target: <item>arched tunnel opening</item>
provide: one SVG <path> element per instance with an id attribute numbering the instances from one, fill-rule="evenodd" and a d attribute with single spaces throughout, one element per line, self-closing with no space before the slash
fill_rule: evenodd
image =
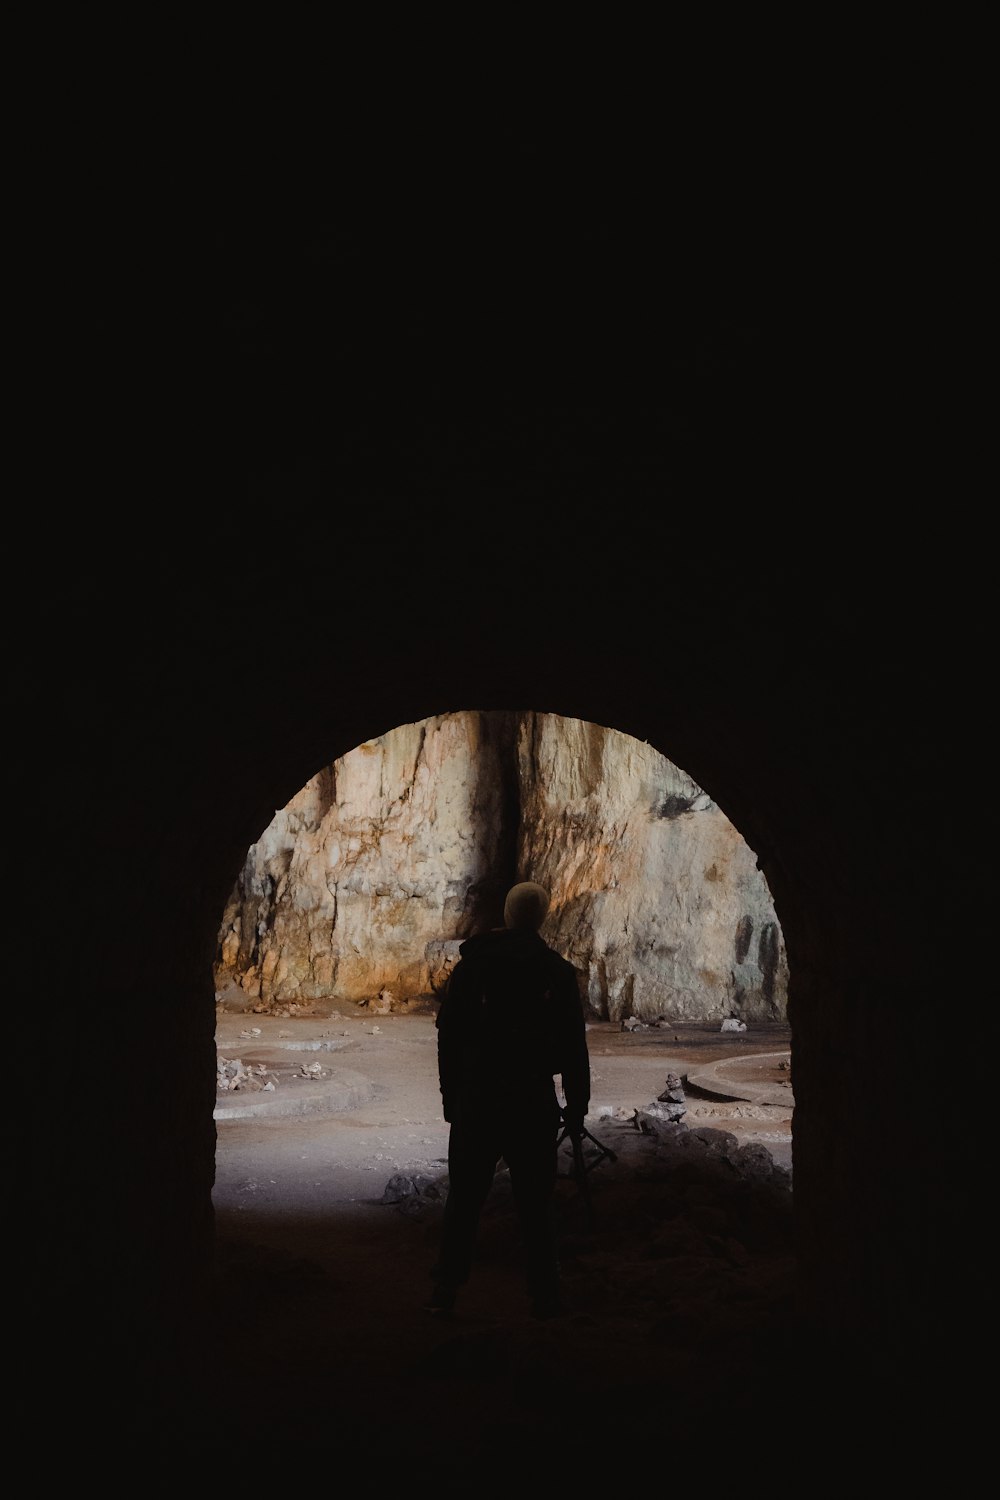
<path id="1" fill-rule="evenodd" d="M 216 988 L 258 1012 L 330 999 L 371 1005 L 380 992 L 407 1003 L 439 994 L 458 942 L 476 930 L 502 925 L 506 889 L 529 872 L 551 892 L 545 930 L 580 974 L 581 1002 L 591 1018 L 642 1024 L 723 1019 L 784 1020 L 787 1011 L 788 965 L 773 899 L 754 852 L 707 792 L 657 750 L 627 734 L 555 714 L 495 711 L 444 714 L 381 735 L 316 773 L 274 817 L 250 850 L 221 916 L 214 969 Z"/>
<path id="2" fill-rule="evenodd" d="M 991 1051 L 981 1043 L 993 916 L 990 558 L 975 456 L 979 317 L 971 308 L 963 144 L 924 151 L 907 111 L 881 110 L 890 134 L 845 131 L 835 108 L 823 141 L 787 127 L 754 141 L 749 109 L 709 157 L 686 130 L 616 132 L 603 111 L 581 148 L 502 121 L 490 144 L 448 119 L 438 141 L 387 120 L 386 159 L 360 149 L 370 109 L 342 145 L 386 203 L 385 220 L 338 201 L 274 212 L 254 160 L 246 197 L 205 220 L 134 156 L 137 137 L 117 127 L 92 155 L 109 169 L 55 273 L 70 315 L 41 349 L 47 417 L 40 452 L 58 461 L 24 512 L 26 577 L 14 629 L 14 884 L 25 898 L 5 954 L 33 1086 L 16 1118 L 14 1423 L 26 1453 L 104 1482 L 110 1465 L 148 1476 L 174 1455 L 229 1474 L 245 1458 L 284 1478 L 320 1434 L 378 1462 L 408 1404 L 350 1376 L 326 1337 L 309 1344 L 317 1296 L 366 1321 L 357 1281 L 301 1274 L 300 1300 L 269 1324 L 284 1278 L 264 1264 L 227 1320 L 213 1321 L 218 1063 L 215 973 L 221 917 L 250 847 L 315 772 L 393 730 L 474 703 L 484 712 L 535 710 L 611 726 L 668 756 L 713 797 L 759 858 L 787 950 L 795 1074 L 795 1330 L 778 1417 L 789 1481 L 814 1487 L 837 1458 L 850 1484 L 859 1473 L 927 1478 L 929 1449 L 952 1484 L 991 1431 L 981 1356 L 992 1346 L 993 1276 L 978 1224 L 990 1164 Z M 584 1482 L 633 1480 L 642 1450 L 698 1481 L 761 1451 L 752 1430 L 735 1439 L 743 1364 L 692 1451 L 668 1325 L 652 1389 L 601 1343 L 569 1373 L 542 1336 L 513 1362 L 543 1424 L 553 1387 L 567 1396 L 547 1447 Z M 400 1421 L 393 1476 L 429 1473 L 486 1398 L 503 1350 L 454 1348 L 445 1404 L 428 1423 Z M 405 137 L 416 212 L 383 188 Z M 223 1380 L 214 1351 L 227 1332 L 253 1349 Z M 486 1420 L 476 1477 L 504 1452 L 505 1425 Z M 762 958 L 759 930 L 729 934 L 737 964 Z M 261 1333 L 296 1330 L 299 1348 L 282 1362 Z M 271 1391 L 289 1391 L 281 1424 L 267 1427 Z M 148 220 L 127 184 L 151 187 Z M 426 1369 L 422 1400 L 445 1393 Z M 592 1463 L 597 1442 L 620 1463 Z"/>
<path id="3" fill-rule="evenodd" d="M 615 1406 L 624 1362 L 635 1382 L 666 1382 L 689 1422 L 708 1422 L 737 1392 L 743 1420 L 772 1420 L 790 1354 L 794 1269 L 787 960 L 770 892 L 752 850 L 707 792 L 658 751 L 624 733 L 559 715 L 495 711 L 444 714 L 382 734 L 319 770 L 274 817 L 248 852 L 220 920 L 214 967 L 218 1076 L 215 1220 L 226 1330 L 243 1329 L 220 1345 L 219 1380 L 235 1383 L 265 1347 L 271 1360 L 270 1417 L 305 1442 L 320 1390 L 341 1401 L 346 1377 L 408 1392 L 408 1437 L 461 1382 L 485 1395 L 482 1410 L 465 1395 L 469 1434 L 504 1415 L 507 1446 L 530 1449 L 544 1433 L 533 1408 L 541 1396 L 572 1425 L 573 1368 L 589 1367 L 592 1399 Z M 520 1234 L 507 1165 L 501 1158 L 479 1230 L 476 1266 L 457 1313 L 444 1328 L 428 1326 L 423 1310 L 448 1188 L 448 1136 L 438 1088 L 434 1018 L 465 937 L 502 924 L 504 893 L 519 879 L 541 880 L 552 895 L 542 937 L 574 965 L 588 1035 L 592 1096 L 582 1157 L 561 1142 L 555 1207 L 565 1307 L 551 1328 L 532 1322 L 522 1283 Z M 315 1366 L 315 1348 L 337 1349 L 337 1377 Z M 522 1021 L 526 1045 L 534 1022 L 527 1005 Z"/>
<path id="4" fill-rule="evenodd" d="M 103 792 L 99 887 L 81 893 L 75 943 L 90 956 L 71 1019 L 59 1010 L 80 1059 L 112 1080 L 107 1093 L 87 1095 L 86 1130 L 66 1135 L 58 1115 L 38 1117 L 30 1146 L 38 1163 L 32 1285 L 71 1349 L 63 1384 L 96 1346 L 142 1450 L 161 1432 L 196 1428 L 187 1451 L 214 1460 L 229 1444 L 227 1421 L 253 1369 L 280 1432 L 306 1439 L 334 1405 L 343 1432 L 361 1420 L 333 1337 L 310 1341 L 309 1330 L 352 1317 L 361 1348 L 381 1326 L 388 1368 L 401 1351 L 398 1322 L 375 1325 L 351 1275 L 317 1277 L 303 1221 L 304 1257 L 272 1245 L 273 1261 L 243 1267 L 245 1294 L 221 1309 L 213 1303 L 216 1229 L 212 1204 L 218 1129 L 217 973 L 220 923 L 250 848 L 311 776 L 400 725 L 421 725 L 441 698 L 469 702 L 468 680 L 443 643 L 431 666 L 390 683 L 377 670 L 379 640 L 367 642 L 355 689 L 332 699 L 311 691 L 326 657 L 303 649 L 286 670 L 282 693 L 309 706 L 297 715 L 258 715 L 252 737 L 198 736 L 218 693 L 195 619 L 189 651 L 175 638 L 176 668 L 160 670 L 141 759 L 133 754 L 136 730 L 93 786 Z M 756 706 L 717 689 L 732 660 L 728 638 L 719 633 L 717 656 L 703 650 L 697 673 L 672 680 L 672 696 L 644 697 L 592 648 L 558 661 L 563 686 L 555 693 L 545 662 L 519 675 L 516 697 L 497 662 L 472 674 L 494 683 L 487 701 L 516 714 L 524 689 L 550 713 L 585 724 L 610 725 L 686 769 L 745 834 L 773 896 L 789 963 L 788 1018 L 795 1040 L 794 1317 L 784 1303 L 762 1356 L 787 1370 L 781 1418 L 803 1441 L 820 1440 L 829 1412 L 850 1407 L 851 1421 L 897 1431 L 911 1402 L 920 1398 L 920 1352 L 942 1348 L 953 1322 L 934 1273 L 945 1243 L 924 1233 L 928 1191 L 956 1209 L 963 1187 L 946 1137 L 911 1101 L 928 1042 L 923 1024 L 940 983 L 909 936 L 919 856 L 885 879 L 888 829 L 914 855 L 916 789 L 901 782 L 874 822 L 858 805 L 844 740 L 856 721 L 841 717 L 836 738 L 823 715 L 831 689 L 817 677 L 814 716 L 803 713 L 800 681 L 794 719 L 766 700 L 752 732 L 734 733 Z M 454 1349 L 447 1377 L 470 1435 L 489 1402 L 491 1371 L 514 1368 L 546 1409 L 534 1370 L 553 1369 L 558 1390 L 575 1390 L 558 1353 L 539 1340 L 512 1354 L 483 1339 Z M 667 1346 L 656 1380 L 667 1380 L 672 1404 L 691 1386 L 671 1356 L 694 1332 L 660 1319 Z M 726 938 L 734 960 L 753 959 L 753 935 L 739 913 Z M 622 1373 L 602 1335 L 583 1362 L 608 1380 Z M 691 817 L 669 793 L 658 802 L 656 825 L 675 831 Z M 366 1442 L 381 1432 L 384 1414 L 376 1401 L 363 1412 Z M 647 1179 L 639 1196 L 642 1215 L 668 1196 Z M 284 1362 L 264 1347 L 268 1329 L 282 1340 L 296 1331 Z M 823 724 L 822 759 L 806 757 L 813 717 Z M 707 1201 L 698 1234 L 727 1238 Z M 420 1399 L 433 1404 L 438 1377 L 425 1370 Z M 225 1366 L 215 1356 L 219 1334 L 231 1333 Z M 625 1373 L 613 1398 L 620 1406 L 634 1387 Z M 888 1388 L 892 1415 L 867 1397 Z M 400 1444 L 412 1444 L 416 1427 L 400 1425 Z M 747 1377 L 746 1344 L 732 1387 Z M 252 1223 L 246 1201 L 231 1214 Z M 329 1195 L 320 1172 L 319 1213 Z M 85 1024 L 89 1006 L 106 1024 Z"/>

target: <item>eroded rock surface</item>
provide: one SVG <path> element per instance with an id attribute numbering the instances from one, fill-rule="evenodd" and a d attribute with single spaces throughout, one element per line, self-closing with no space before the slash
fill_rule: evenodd
<path id="1" fill-rule="evenodd" d="M 329 997 L 392 1009 L 441 991 L 466 935 L 502 921 L 503 894 L 515 879 L 536 878 L 553 896 L 542 936 L 576 965 L 588 1012 L 603 1019 L 782 1019 L 787 995 L 787 962 L 770 892 L 748 845 L 706 792 L 652 747 L 614 730 L 550 714 L 470 713 L 444 714 L 370 740 L 319 773 L 278 813 L 253 847 L 228 904 L 219 935 L 217 985 L 240 984 L 250 1004 L 263 1008 Z"/>

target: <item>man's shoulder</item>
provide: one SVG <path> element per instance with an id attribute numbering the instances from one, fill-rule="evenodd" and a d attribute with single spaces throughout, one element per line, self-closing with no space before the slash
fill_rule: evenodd
<path id="1" fill-rule="evenodd" d="M 578 984 L 578 972 L 573 964 L 556 951 L 546 944 L 545 963 L 554 980 L 563 984 Z"/>
<path id="2" fill-rule="evenodd" d="M 505 929 L 497 929 L 465 939 L 460 948 L 458 961 L 450 976 L 456 989 L 494 979 L 508 977 L 523 981 L 531 976 L 548 984 L 577 982 L 577 969 L 536 933 L 513 932 Z"/>
<path id="3" fill-rule="evenodd" d="M 567 969 L 575 972 L 573 965 L 555 949 L 548 944 L 544 944 L 545 952 L 550 963 L 553 967 L 558 968 Z"/>

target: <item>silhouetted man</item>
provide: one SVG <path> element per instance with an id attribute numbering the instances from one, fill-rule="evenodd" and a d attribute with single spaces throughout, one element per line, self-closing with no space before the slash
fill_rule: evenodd
<path id="1" fill-rule="evenodd" d="M 523 1236 L 528 1290 L 534 1314 L 545 1317 L 559 1312 L 558 1266 L 554 1214 L 557 1142 L 563 1120 L 572 1136 L 581 1133 L 590 1098 L 590 1071 L 584 1019 L 575 969 L 543 941 L 538 931 L 549 907 L 548 891 L 532 881 L 513 886 L 505 900 L 504 927 L 470 937 L 463 944 L 437 1017 L 439 1079 L 445 1120 L 450 1123 L 449 1181 L 440 1254 L 432 1273 L 434 1288 L 427 1310 L 440 1314 L 451 1313 L 459 1287 L 469 1278 L 479 1221 L 501 1157 L 506 1163 Z M 553 1076 L 560 1074 L 566 1103 L 561 1112 Z"/>

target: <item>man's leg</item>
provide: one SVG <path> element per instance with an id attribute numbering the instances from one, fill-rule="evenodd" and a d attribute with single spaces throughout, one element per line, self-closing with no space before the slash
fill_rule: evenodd
<path id="1" fill-rule="evenodd" d="M 559 1121 L 547 1116 L 540 1120 L 519 1125 L 505 1143 L 504 1155 L 510 1169 L 513 1194 L 521 1225 L 524 1247 L 527 1290 L 536 1316 L 553 1316 L 559 1312 L 559 1276 L 554 1207 L 554 1191 L 557 1172 L 556 1146 Z"/>
<path id="2" fill-rule="evenodd" d="M 451 1312 L 459 1288 L 468 1280 L 473 1261 L 479 1219 L 493 1183 L 500 1151 L 491 1130 L 456 1123 L 451 1126 L 448 1156 L 449 1182 L 443 1220 L 442 1238 L 439 1255 L 431 1273 L 434 1287 L 427 1310 L 442 1313 Z"/>

